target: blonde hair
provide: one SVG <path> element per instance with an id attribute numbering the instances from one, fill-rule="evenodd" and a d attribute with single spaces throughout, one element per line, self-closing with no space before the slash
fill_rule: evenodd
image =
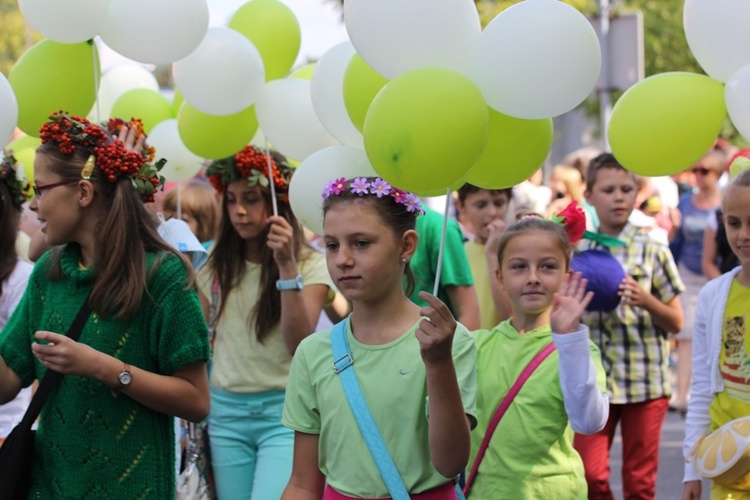
<path id="1" fill-rule="evenodd" d="M 583 177 L 580 171 L 573 167 L 565 165 L 557 165 L 552 171 L 551 175 L 559 178 L 566 187 L 567 194 L 572 200 L 579 201 L 583 200 L 584 186 Z"/>
<path id="2" fill-rule="evenodd" d="M 750 187 L 750 169 L 739 172 L 726 187 L 722 201 L 722 212 L 726 212 L 726 201 L 729 194 L 733 188 L 746 188 Z"/>
<path id="3" fill-rule="evenodd" d="M 219 205 L 216 199 L 214 189 L 206 183 L 199 181 L 192 181 L 182 188 L 181 197 L 182 212 L 196 220 L 197 225 L 196 236 L 201 243 L 213 240 L 217 234 L 220 217 Z M 177 189 L 173 189 L 165 195 L 163 202 L 163 211 L 173 216 L 177 213 Z"/>
<path id="4" fill-rule="evenodd" d="M 550 220 L 544 219 L 538 214 L 534 213 L 520 213 L 516 215 L 517 221 L 509 226 L 502 234 L 499 241 L 497 256 L 498 266 L 502 270 L 502 262 L 505 250 L 512 239 L 522 235 L 535 231 L 542 231 L 547 232 L 558 248 L 564 257 L 565 268 L 567 269 L 570 262 L 570 258 L 573 248 L 565 228 L 561 225 Z"/>

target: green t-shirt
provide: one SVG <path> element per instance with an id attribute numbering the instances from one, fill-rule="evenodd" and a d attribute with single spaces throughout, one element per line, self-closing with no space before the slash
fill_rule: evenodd
<path id="1" fill-rule="evenodd" d="M 565 408 L 559 373 L 559 354 L 556 350 L 538 367 L 515 398 L 497 427 L 481 464 L 470 494 L 472 500 L 567 498 L 586 499 L 587 491 L 582 460 L 573 447 L 573 435 Z M 470 464 L 472 464 L 490 422 L 503 398 L 528 364 L 553 339 L 548 325 L 520 335 L 507 319 L 491 331 L 481 330 L 474 332 L 477 349 L 477 410 L 478 426 L 472 434 L 472 448 Z M 606 386 L 606 376 L 601 365 L 599 350 L 589 341 L 592 358 L 597 369 L 597 383 L 604 392 Z"/>
<path id="2" fill-rule="evenodd" d="M 333 488 L 345 495 L 368 498 L 388 497 L 388 491 L 365 444 L 347 401 L 341 382 L 332 369 L 333 361 L 329 329 L 307 337 L 298 347 L 292 364 L 282 420 L 284 425 L 300 432 L 319 435 L 319 467 Z M 420 347 L 415 335 L 416 325 L 398 339 L 385 345 L 372 346 L 358 343 L 347 326 L 347 336 L 354 361 L 354 368 L 364 397 L 409 492 L 418 493 L 446 483 L 448 479 L 440 475 L 431 464 L 428 440 L 427 393 L 424 364 L 420 355 Z M 453 358 L 465 412 L 474 420 L 476 380 L 475 366 L 476 354 L 474 342 L 466 329 L 460 324 L 453 339 Z"/>
<path id="3" fill-rule="evenodd" d="M 416 284 L 414 292 L 409 297 L 411 301 L 423 307 L 428 305 L 417 296 L 420 291 L 426 291 L 433 294 L 442 233 L 443 215 L 425 207 L 425 215 L 417 217 L 416 230 L 419 236 L 418 247 L 410 262 L 410 266 L 416 278 Z M 446 291 L 446 286 L 470 286 L 474 284 L 466 254 L 462 232 L 455 219 L 449 218 L 446 233 L 446 238 L 440 280 L 437 297 L 446 304 L 455 316 L 455 310 L 448 298 Z"/>
<path id="4" fill-rule="evenodd" d="M 39 419 L 30 498 L 149 498 L 158 499 L 175 498 L 174 420 L 172 416 L 149 409 L 125 395 L 113 397 L 109 386 L 90 378 L 64 375 L 45 403 Z M 156 255 L 147 253 L 147 264 L 151 272 L 138 314 L 129 320 L 105 319 L 94 313 L 89 317 L 79 338 L 80 342 L 138 368 L 163 375 L 170 375 L 187 364 L 209 359 L 208 333 L 196 291 L 185 289 L 187 274 L 181 260 L 168 253 L 154 269 Z M 46 370 L 31 352 L 35 331 L 42 330 L 65 334 L 92 288 L 92 270 L 79 268 L 80 248 L 75 244 L 68 244 L 61 256 L 63 280 L 51 281 L 46 277 L 51 258 L 49 251 L 37 262 L 22 300 L 0 334 L 0 356 L 20 378 L 24 387 L 42 378 Z"/>

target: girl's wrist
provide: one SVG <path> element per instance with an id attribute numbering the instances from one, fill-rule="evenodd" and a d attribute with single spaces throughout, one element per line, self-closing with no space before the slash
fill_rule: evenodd
<path id="1" fill-rule="evenodd" d="M 279 271 L 279 279 L 285 280 L 290 279 L 294 279 L 299 273 L 295 262 L 292 258 L 290 261 L 283 263 L 278 263 Z"/>

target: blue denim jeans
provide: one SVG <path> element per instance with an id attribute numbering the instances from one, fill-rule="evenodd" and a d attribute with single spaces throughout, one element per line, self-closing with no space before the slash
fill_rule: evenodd
<path id="1" fill-rule="evenodd" d="M 272 500 L 279 499 L 291 475 L 293 455 L 294 432 L 281 424 L 285 391 L 273 391 L 246 394 L 230 392 L 211 387 L 211 409 L 208 419 L 213 471 L 215 476 L 217 493 L 219 500 Z"/>

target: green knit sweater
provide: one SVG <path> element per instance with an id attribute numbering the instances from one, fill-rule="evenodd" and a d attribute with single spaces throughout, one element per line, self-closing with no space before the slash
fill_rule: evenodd
<path id="1" fill-rule="evenodd" d="M 149 409 L 125 395 L 112 396 L 109 386 L 89 378 L 65 375 L 51 394 L 40 415 L 33 472 L 33 486 L 29 498 L 52 499 L 173 499 L 175 482 L 174 430 L 172 417 Z M 207 330 L 196 291 L 185 291 L 186 272 L 179 259 L 169 253 L 149 276 L 148 293 L 144 295 L 138 314 L 129 320 L 103 319 L 92 312 L 78 341 L 136 367 L 167 376 L 190 362 L 209 360 Z M 35 331 L 44 330 L 65 334 L 92 287 L 91 271 L 79 269 L 80 247 L 70 243 L 61 254 L 61 266 L 66 279 L 52 282 L 48 280 L 49 252 L 37 262 L 21 302 L 0 334 L 0 356 L 27 386 L 44 375 L 45 369 L 31 352 Z M 150 253 L 147 258 L 150 269 L 156 257 Z"/>

